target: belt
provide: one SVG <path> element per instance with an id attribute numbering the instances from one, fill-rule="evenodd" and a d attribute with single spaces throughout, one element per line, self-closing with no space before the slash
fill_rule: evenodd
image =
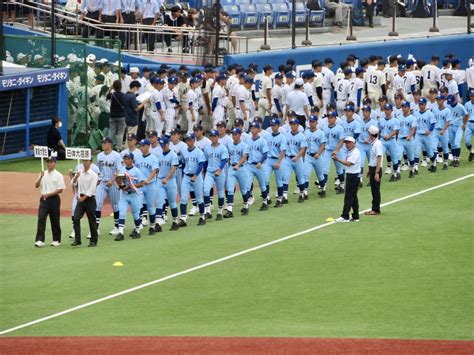
<path id="1" fill-rule="evenodd" d="M 85 194 L 81 194 L 78 196 L 82 197 L 86 196 Z M 89 197 L 95 197 L 95 195 L 90 195 L 92 196 L 87 196 Z"/>
<path id="2" fill-rule="evenodd" d="M 249 162 L 249 164 L 256 165 L 259 163 L 257 162 Z"/>
<path id="3" fill-rule="evenodd" d="M 236 163 L 234 164 L 230 165 L 233 167 L 237 166 L 238 163 Z"/>
<path id="4" fill-rule="evenodd" d="M 185 173 L 183 174 L 189 177 L 193 177 L 194 175 L 195 174 L 191 174 Z"/>
<path id="5" fill-rule="evenodd" d="M 472 120 L 470 120 L 467 122 L 474 123 L 474 121 Z"/>
<path id="6" fill-rule="evenodd" d="M 313 156 L 318 153 L 316 152 L 306 152 L 307 155 Z"/>
<path id="7" fill-rule="evenodd" d="M 130 194 L 135 193 L 135 191 L 124 191 L 128 194 Z"/>
<path id="8" fill-rule="evenodd" d="M 347 101 L 347 99 L 338 99 L 335 101 Z"/>
<path id="9" fill-rule="evenodd" d="M 323 88 L 323 90 L 331 90 L 331 88 Z"/>
<path id="10" fill-rule="evenodd" d="M 286 156 L 292 159 L 296 156 L 293 155 L 288 155 Z"/>
<path id="11" fill-rule="evenodd" d="M 296 117 L 299 118 L 306 118 L 306 116 L 304 114 L 300 115 L 296 114 Z"/>
<path id="12" fill-rule="evenodd" d="M 359 176 L 360 173 L 346 173 L 346 175 L 354 176 L 352 175 L 356 176 Z"/>
<path id="13" fill-rule="evenodd" d="M 279 157 L 269 157 L 269 159 L 279 159 Z"/>
<path id="14" fill-rule="evenodd" d="M 406 139 L 408 138 L 406 137 L 399 137 L 399 139 L 407 140 Z"/>

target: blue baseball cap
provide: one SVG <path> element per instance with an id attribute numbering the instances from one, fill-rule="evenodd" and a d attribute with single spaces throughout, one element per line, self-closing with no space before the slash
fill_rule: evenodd
<path id="1" fill-rule="evenodd" d="M 343 72 L 345 74 L 343 75 L 351 74 L 353 73 L 352 68 L 345 68 Z"/>
<path id="2" fill-rule="evenodd" d="M 410 107 L 411 106 L 410 103 L 411 102 L 405 101 L 404 100 L 401 104 L 402 107 Z"/>
<path id="3" fill-rule="evenodd" d="M 452 104 L 456 102 L 456 99 L 454 95 L 448 95 L 447 100 L 448 104 Z"/>
<path id="4" fill-rule="evenodd" d="M 398 68 L 399 71 L 406 71 L 406 66 L 404 65 L 399 65 Z"/>
<path id="5" fill-rule="evenodd" d="M 289 124 L 298 124 L 299 126 L 299 120 L 297 119 L 293 119 L 289 121 Z"/>
<path id="6" fill-rule="evenodd" d="M 193 127 L 193 131 L 199 131 L 197 130 L 202 131 L 203 129 L 203 128 L 201 124 L 195 124 Z"/>
<path id="7" fill-rule="evenodd" d="M 355 107 L 352 105 L 346 105 L 344 109 L 344 111 L 349 111 L 353 112 L 355 111 Z"/>
<path id="8" fill-rule="evenodd" d="M 317 121 L 318 121 L 318 117 L 315 115 L 310 115 L 308 120 L 310 121 L 314 121 L 312 122 Z"/>
<path id="9" fill-rule="evenodd" d="M 263 118 L 261 117 L 256 116 L 258 117 L 254 117 L 254 122 L 261 123 L 259 124 L 263 124 Z"/>
<path id="10" fill-rule="evenodd" d="M 365 69 L 362 67 L 358 67 L 357 69 L 356 67 L 355 73 L 358 74 L 365 72 Z"/>
<path id="11" fill-rule="evenodd" d="M 227 75 L 223 74 L 219 74 L 221 75 L 218 75 L 216 79 L 217 81 L 226 80 L 228 79 Z"/>
<path id="12" fill-rule="evenodd" d="M 132 160 L 134 159 L 134 154 L 132 153 L 126 153 L 125 155 L 124 153 L 123 159 L 124 159 L 128 158 Z"/>
<path id="13" fill-rule="evenodd" d="M 252 77 L 248 76 L 246 76 L 244 80 L 246 84 L 247 83 L 253 84 L 254 83 L 254 79 Z"/>
<path id="14" fill-rule="evenodd" d="M 307 79 L 315 77 L 314 76 L 314 72 L 310 71 L 308 72 L 304 72 L 302 76 L 303 79 Z"/>
<path id="15" fill-rule="evenodd" d="M 236 127 L 237 128 L 233 128 L 231 132 L 233 134 L 241 134 L 242 132 L 242 130 L 240 128 Z"/>
<path id="16" fill-rule="evenodd" d="M 136 134 L 130 133 L 128 134 L 127 135 L 127 140 L 137 140 L 137 138 Z"/>
<path id="17" fill-rule="evenodd" d="M 427 103 L 427 102 L 426 98 L 422 97 L 421 99 L 420 97 L 419 104 L 420 105 L 426 105 Z"/>
<path id="18" fill-rule="evenodd" d="M 332 111 L 328 113 L 328 117 L 335 117 L 336 119 L 337 115 L 337 112 L 336 111 Z"/>
<path id="19" fill-rule="evenodd" d="M 392 111 L 393 109 L 393 108 L 392 104 L 387 103 L 387 104 L 384 105 L 384 109 L 387 109 Z"/>
<path id="20" fill-rule="evenodd" d="M 216 130 L 214 129 L 210 131 L 210 136 L 219 136 L 219 132 Z"/>
<path id="21" fill-rule="evenodd" d="M 286 78 L 295 78 L 295 76 L 291 70 L 290 72 L 288 72 L 285 74 Z"/>
<path id="22" fill-rule="evenodd" d="M 253 122 L 250 124 L 250 128 L 258 128 L 258 129 L 260 128 L 260 124 L 257 122 Z"/>
<path id="23" fill-rule="evenodd" d="M 238 78 L 244 78 L 245 80 L 246 75 L 247 75 L 245 71 L 243 71 L 238 74 Z"/>
<path id="24" fill-rule="evenodd" d="M 138 143 L 141 145 L 149 145 L 152 143 L 147 139 L 143 139 Z"/>
<path id="25" fill-rule="evenodd" d="M 408 59 L 405 63 L 406 66 L 408 67 L 413 65 L 414 63 L 415 65 L 415 61 L 411 60 L 413 59 Z"/>
<path id="26" fill-rule="evenodd" d="M 456 65 L 460 63 L 460 60 L 457 58 L 452 58 L 451 60 L 451 64 L 454 65 Z"/>
<path id="27" fill-rule="evenodd" d="M 105 137 L 102 139 L 102 143 L 112 143 L 112 142 L 111 138 L 107 137 Z"/>
<path id="28" fill-rule="evenodd" d="M 283 75 L 279 73 L 277 73 L 274 78 L 275 79 L 283 79 Z"/>
<path id="29" fill-rule="evenodd" d="M 270 120 L 270 126 L 275 126 L 280 125 L 281 122 L 280 121 L 278 118 L 274 118 Z"/>
<path id="30" fill-rule="evenodd" d="M 170 139 L 166 136 L 162 136 L 159 141 L 161 147 L 163 147 L 170 142 Z"/>
<path id="31" fill-rule="evenodd" d="M 194 77 L 190 79 L 190 84 L 195 84 L 199 82 L 199 80 L 195 77 Z"/>
<path id="32" fill-rule="evenodd" d="M 444 58 L 442 62 L 443 66 L 446 66 L 451 63 L 451 60 L 448 58 Z"/>
<path id="33" fill-rule="evenodd" d="M 158 137 L 158 135 L 157 131 L 153 130 L 150 130 L 146 132 L 147 136 L 150 137 L 150 136 L 153 137 Z"/>
<path id="34" fill-rule="evenodd" d="M 192 133 L 190 133 L 185 136 L 185 140 L 195 140 L 195 135 Z"/>
<path id="35" fill-rule="evenodd" d="M 164 84 L 164 80 L 158 77 L 154 76 L 155 77 L 150 78 L 150 83 L 153 84 Z"/>
<path id="36" fill-rule="evenodd" d="M 468 95 L 470 96 L 474 96 L 474 88 L 470 88 Z"/>
<path id="37" fill-rule="evenodd" d="M 445 96 L 440 94 L 441 95 L 437 95 L 436 99 L 439 100 L 446 100 L 446 97 Z M 474 94 L 474 91 L 473 92 Z"/>
<path id="38" fill-rule="evenodd" d="M 366 105 L 362 107 L 362 110 L 365 111 L 371 112 L 372 108 L 371 110 L 371 106 L 367 105 Z"/>
<path id="39" fill-rule="evenodd" d="M 175 76 L 170 76 L 172 77 L 168 78 L 168 83 L 174 85 L 176 85 L 178 82 L 178 78 Z"/>

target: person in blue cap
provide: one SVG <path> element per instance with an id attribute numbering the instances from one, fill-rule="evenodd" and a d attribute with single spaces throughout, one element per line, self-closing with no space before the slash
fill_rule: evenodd
<path id="1" fill-rule="evenodd" d="M 150 142 L 148 139 L 144 139 L 139 142 L 140 146 L 141 154 L 140 156 L 135 157 L 135 165 L 140 171 L 145 180 L 143 182 L 143 186 L 141 189 L 142 206 L 141 211 L 141 218 L 145 220 L 148 215 L 150 224 L 149 231 L 149 235 L 155 235 L 156 203 L 156 176 L 158 169 L 158 162 L 157 158 L 150 150 Z M 144 214 L 146 210 L 147 214 Z"/>
<path id="2" fill-rule="evenodd" d="M 389 154 L 392 161 L 392 175 L 389 181 L 394 182 L 400 180 L 399 165 L 400 154 L 400 150 L 398 145 L 396 141 L 396 137 L 400 128 L 400 124 L 398 119 L 393 116 L 393 106 L 390 104 L 385 104 L 384 109 L 385 117 L 379 121 L 380 139 L 384 148 L 384 152 Z"/>
<path id="3" fill-rule="evenodd" d="M 355 106 L 355 112 L 359 112 L 362 105 L 362 101 L 364 86 L 364 81 L 363 79 L 365 71 L 363 67 L 358 67 L 355 71 L 355 78 L 352 78 L 349 93 L 349 101 L 354 102 Z M 374 73 L 377 71 L 373 71 Z"/>
<path id="4" fill-rule="evenodd" d="M 130 235 L 133 239 L 139 239 L 141 236 L 140 232 L 142 228 L 140 213 L 141 205 L 141 200 L 139 188 L 142 187 L 145 179 L 138 168 L 134 166 L 134 157 L 133 153 L 129 153 L 123 156 L 124 165 L 116 176 L 115 183 L 120 192 L 118 232 L 114 241 L 124 241 L 124 231 L 128 207 L 130 205 L 135 227 Z"/>
<path id="5" fill-rule="evenodd" d="M 446 57 L 442 59 L 442 67 L 439 72 L 439 87 L 446 87 L 447 83 L 445 76 L 446 71 L 451 70 L 451 59 Z"/>
<path id="6" fill-rule="evenodd" d="M 246 76 L 244 80 L 244 84 L 240 86 L 237 97 L 235 117 L 243 120 L 244 124 L 244 130 L 248 130 L 249 124 L 253 121 L 255 113 L 255 107 L 251 92 L 251 88 L 254 81 L 252 77 Z"/>
<path id="7" fill-rule="evenodd" d="M 216 81 L 214 87 L 212 91 L 212 100 L 210 116 L 212 117 L 213 127 L 215 127 L 217 123 L 221 121 L 225 121 L 225 117 L 226 111 L 225 113 L 228 103 L 228 98 L 226 90 L 227 77 L 224 73 L 217 76 Z"/>
<path id="8" fill-rule="evenodd" d="M 336 85 L 334 94 L 336 101 L 336 107 L 338 116 L 342 116 L 346 105 L 349 98 L 351 81 L 350 82 L 353 72 L 350 67 L 346 67 L 343 72 L 344 78 L 338 81 Z"/>
<path id="9" fill-rule="evenodd" d="M 432 109 L 432 111 L 436 119 L 435 128 L 433 132 L 433 147 L 435 148 L 441 146 L 442 151 L 443 155 L 443 170 L 448 170 L 449 146 L 449 136 L 448 129 L 450 124 L 451 118 L 451 111 L 445 106 L 446 98 L 444 95 L 437 95 L 437 106 Z"/>
<path id="10" fill-rule="evenodd" d="M 260 188 L 263 200 L 260 209 L 260 211 L 268 210 L 267 198 L 268 192 L 266 188 L 265 175 L 265 169 L 264 164 L 268 156 L 269 151 L 268 142 L 259 135 L 260 123 L 256 122 L 250 123 L 250 130 L 252 137 L 249 147 L 248 165 L 249 169 L 249 183 L 253 184 L 254 177 L 256 177 Z"/>
<path id="11" fill-rule="evenodd" d="M 157 155 L 158 166 L 157 183 L 156 181 L 157 193 L 157 210 L 158 222 L 156 231 L 161 232 L 162 228 L 161 226 L 165 223 L 164 206 L 168 206 L 170 207 L 173 220 L 170 231 L 174 231 L 179 229 L 178 220 L 177 195 L 177 185 L 176 174 L 179 164 L 179 159 L 177 153 L 170 148 L 171 141 L 168 137 L 162 136 L 159 141 L 162 151 Z"/>
<path id="12" fill-rule="evenodd" d="M 211 130 L 210 135 L 211 145 L 207 146 L 204 151 L 204 156 L 206 161 L 205 168 L 206 172 L 204 180 L 204 193 L 205 213 L 206 219 L 211 219 L 211 199 L 210 194 L 213 189 L 214 184 L 216 185 L 218 198 L 218 207 L 216 219 L 217 221 L 222 220 L 225 201 L 225 192 L 226 170 L 225 168 L 229 157 L 227 147 L 224 145 L 219 143 L 219 134 L 217 130 Z"/>
<path id="13" fill-rule="evenodd" d="M 274 85 L 271 92 L 272 94 L 272 105 L 271 112 L 273 115 L 277 115 L 280 119 L 283 117 L 284 95 L 284 90 L 282 85 L 283 83 L 283 75 L 279 73 L 277 73 L 274 78 Z"/>
<path id="14" fill-rule="evenodd" d="M 308 98 L 309 106 L 312 107 L 316 104 L 315 103 L 313 95 L 314 94 L 313 87 L 314 78 L 315 76 L 313 71 L 303 72 L 302 76 L 303 82 L 304 80 L 303 90 L 307 97 Z"/>
<path id="15" fill-rule="evenodd" d="M 177 111 L 180 106 L 180 103 L 178 99 L 178 93 L 174 91 L 174 89 L 178 82 L 177 76 L 172 76 L 168 78 L 168 85 L 163 87 L 162 92 L 165 114 L 164 130 L 164 134 L 169 137 L 171 130 L 175 128 L 176 117 Z"/>
<path id="16" fill-rule="evenodd" d="M 361 154 L 361 174 L 360 179 L 359 188 L 363 188 L 362 180 L 363 182 L 363 172 L 366 160 L 369 161 L 370 157 L 370 152 L 371 146 L 370 135 L 368 131 L 369 127 L 378 125 L 378 121 L 372 116 L 372 111 L 371 106 L 365 104 L 362 108 L 362 113 L 361 132 L 358 137 L 357 142 L 357 147 Z"/>
<path id="17" fill-rule="evenodd" d="M 235 128 L 231 131 L 232 135 L 233 143 L 227 147 L 229 152 L 229 161 L 230 165 L 226 182 L 227 198 L 227 204 L 226 211 L 224 214 L 224 218 L 233 218 L 233 213 L 234 195 L 237 183 L 238 182 L 243 201 L 243 207 L 241 211 L 242 215 L 248 215 L 249 209 L 248 199 L 249 197 L 249 173 L 247 164 L 247 160 L 249 153 L 249 148 L 247 144 L 241 140 L 242 131 L 241 128 Z"/>
<path id="18" fill-rule="evenodd" d="M 199 210 L 201 216 L 198 223 L 199 226 L 206 224 L 205 215 L 205 207 L 203 197 L 203 177 L 201 173 L 204 167 L 206 160 L 203 152 L 195 146 L 195 137 L 192 133 L 186 135 L 185 140 L 188 148 L 182 151 L 182 161 L 184 166 L 183 175 L 183 179 L 181 189 L 181 194 L 180 209 L 181 215 L 179 224 L 179 227 L 187 227 L 187 210 L 188 196 L 190 191 L 194 191 Z"/>
<path id="19" fill-rule="evenodd" d="M 451 150 L 453 157 L 452 167 L 459 167 L 460 165 L 461 143 L 463 131 L 463 127 L 467 127 L 467 122 L 469 118 L 469 114 L 464 106 L 456 100 L 456 97 L 452 95 L 447 96 L 447 101 L 451 114 L 451 120 L 450 125 L 448 129 L 449 137 L 449 142 L 451 145 Z"/>
<path id="20" fill-rule="evenodd" d="M 268 191 L 268 195 L 270 195 L 270 183 L 272 171 L 275 175 L 275 182 L 277 189 L 277 200 L 275 206 L 277 208 L 283 206 L 283 189 L 285 170 L 287 167 L 284 161 L 285 159 L 285 153 L 288 148 L 286 136 L 280 132 L 280 125 L 281 123 L 279 118 L 273 118 L 270 122 L 271 133 L 268 135 L 267 140 L 269 148 L 269 153 L 265 162 L 266 178 L 266 186 Z"/>
<path id="21" fill-rule="evenodd" d="M 468 94 L 471 101 L 466 102 L 465 107 L 469 115 L 467 119 L 463 126 L 464 130 L 464 142 L 469 153 L 468 161 L 471 162 L 474 158 L 474 151 L 472 143 L 472 137 L 474 133 L 474 88 L 469 88 Z"/>
<path id="22" fill-rule="evenodd" d="M 400 129 L 398 133 L 398 142 L 401 146 L 402 153 L 407 156 L 409 171 L 409 178 L 413 178 L 415 175 L 415 162 L 414 158 L 415 144 L 415 133 L 417 129 L 417 121 L 415 117 L 411 114 L 410 105 L 409 101 L 404 101 L 401 103 L 402 111 L 402 115 L 398 119 L 400 122 Z"/>
<path id="23" fill-rule="evenodd" d="M 393 85 L 393 95 L 397 94 L 397 93 L 402 95 L 403 99 L 406 99 L 406 95 L 407 93 L 405 89 L 405 82 L 404 78 L 406 73 L 406 66 L 404 65 L 399 65 L 398 67 L 398 71 L 396 75 L 394 75 L 393 80 L 392 87 Z"/>
<path id="24" fill-rule="evenodd" d="M 154 76 L 150 79 L 150 83 L 154 89 L 151 93 L 149 110 L 145 110 L 145 116 L 147 120 L 146 130 L 154 130 L 158 132 L 159 137 L 162 133 L 166 119 L 166 115 L 165 110 L 166 109 L 162 92 L 164 87 L 165 81 L 157 76 Z"/>
<path id="25" fill-rule="evenodd" d="M 421 149 L 427 152 L 427 157 L 430 158 L 432 163 L 428 170 L 433 173 L 437 171 L 437 151 L 433 145 L 433 133 L 436 121 L 435 117 L 431 111 L 427 110 L 427 101 L 425 98 L 421 98 L 419 102 L 419 110 L 414 113 L 417 123 L 415 146 L 415 168 L 417 173 L 418 169 L 417 169 Z"/>
<path id="26" fill-rule="evenodd" d="M 308 191 L 311 174 L 314 170 L 318 181 L 319 188 L 318 195 L 322 198 L 326 197 L 326 184 L 323 166 L 324 166 L 323 159 L 323 155 L 327 140 L 326 136 L 322 130 L 318 129 L 318 117 L 312 114 L 309 118 L 309 128 L 304 133 L 308 143 L 306 154 L 304 161 L 304 176 L 305 184 L 304 189 L 305 197 L 308 196 Z"/>

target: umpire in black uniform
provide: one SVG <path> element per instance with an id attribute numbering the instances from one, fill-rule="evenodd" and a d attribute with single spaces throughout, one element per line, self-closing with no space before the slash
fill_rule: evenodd
<path id="1" fill-rule="evenodd" d="M 92 160 L 83 160 L 83 165 L 84 169 L 82 171 L 78 171 L 71 182 L 71 186 L 77 186 L 77 205 L 74 211 L 73 224 L 75 236 L 75 241 L 70 245 L 77 246 L 81 245 L 81 232 L 80 221 L 84 214 L 85 213 L 87 215 L 91 237 L 89 247 L 96 247 L 98 240 L 98 236 L 95 212 L 96 210 L 96 201 L 95 197 L 96 193 L 96 188 L 99 180 L 98 176 L 91 168 Z"/>
<path id="2" fill-rule="evenodd" d="M 352 221 L 357 222 L 359 221 L 359 206 L 357 194 L 360 179 L 359 179 L 361 164 L 361 156 L 360 151 L 356 147 L 356 143 L 353 137 L 347 136 L 344 141 L 347 151 L 346 156 L 344 160 L 339 159 L 336 155 L 332 156 L 334 160 L 339 162 L 345 166 L 346 171 L 344 205 L 342 214 L 335 222 L 348 222 Z M 349 220 L 349 214 L 352 208 L 352 218 Z"/>

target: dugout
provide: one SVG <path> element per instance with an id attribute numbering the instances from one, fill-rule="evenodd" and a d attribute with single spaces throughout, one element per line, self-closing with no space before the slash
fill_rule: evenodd
<path id="1" fill-rule="evenodd" d="M 49 69 L 27 68 L 3 62 L 3 69 L 4 75 L 0 77 L 0 161 L 30 156 L 33 154 L 31 150 L 32 145 L 46 145 L 47 132 L 51 125 L 51 119 L 54 114 L 60 116 L 63 122 L 61 133 L 67 145 L 68 106 L 66 83 L 69 77 L 69 68 Z"/>

